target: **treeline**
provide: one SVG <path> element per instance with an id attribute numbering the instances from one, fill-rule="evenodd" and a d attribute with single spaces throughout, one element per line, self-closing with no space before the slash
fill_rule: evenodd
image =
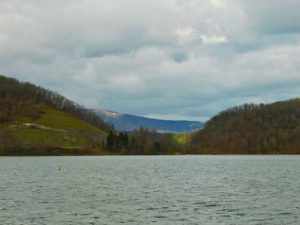
<path id="1" fill-rule="evenodd" d="M 157 133 L 156 131 L 141 127 L 140 129 L 130 132 L 124 132 L 110 131 L 107 137 L 106 145 L 106 149 L 113 153 L 123 154 L 128 155 L 146 155 L 167 154 L 173 154 L 182 152 L 183 147 L 176 142 L 173 134 L 167 134 Z"/>
<path id="2" fill-rule="evenodd" d="M 59 147 L 39 146 L 35 146 L 31 148 L 0 148 L 0 156 L 28 156 L 32 155 L 37 156 L 56 156 L 75 155 L 104 155 L 108 153 L 104 151 L 99 149 L 93 148 L 63 148 Z"/>
<path id="3" fill-rule="evenodd" d="M 208 121 L 203 129 L 193 134 L 189 148 L 192 153 L 239 154 L 268 154 L 272 153 L 277 154 L 283 153 L 285 154 L 289 153 L 293 154 L 300 153 L 300 99 L 291 99 L 293 100 L 264 105 L 247 104 L 224 111 L 219 114 Z"/>
<path id="4" fill-rule="evenodd" d="M 43 112 L 39 111 L 39 107 L 34 106 L 38 104 L 43 104 L 54 108 L 76 117 L 106 132 L 106 139 L 97 136 L 93 133 L 83 133 L 77 135 L 88 140 L 88 146 L 84 146 L 84 152 L 87 148 L 98 149 L 105 149 L 108 153 L 117 154 L 136 154 L 140 155 L 149 154 L 172 154 L 181 152 L 182 146 L 177 144 L 172 134 L 162 134 L 150 129 L 143 128 L 130 132 L 120 132 L 115 130 L 112 126 L 105 123 L 101 118 L 82 106 L 75 103 L 56 93 L 30 83 L 20 82 L 12 78 L 8 78 L 0 75 L 0 125 L 3 125 L 0 130 L 0 155 L 10 154 L 11 155 L 17 154 L 42 155 L 48 155 L 59 154 L 60 150 L 64 155 L 67 151 L 63 148 L 58 148 L 51 145 L 42 144 L 44 140 L 40 140 L 37 144 L 29 148 L 24 148 L 22 140 L 15 136 L 15 135 L 8 126 L 12 122 L 19 118 L 31 118 L 34 120 L 39 118 Z M 75 148 L 71 153 L 78 154 L 82 151 Z"/>
<path id="5" fill-rule="evenodd" d="M 31 118 L 34 120 L 39 118 L 43 112 L 38 110 L 37 104 L 43 104 L 57 109 L 82 120 L 106 132 L 101 135 L 96 134 L 92 131 L 90 135 L 87 131 L 76 131 L 77 127 L 69 139 L 76 138 L 85 138 L 89 144 L 81 149 L 73 149 L 74 153 L 79 154 L 90 153 L 100 154 L 101 149 L 106 150 L 110 153 L 115 154 L 136 154 L 140 155 L 161 154 L 283 154 L 300 154 L 300 99 L 294 99 L 287 101 L 270 104 L 247 104 L 229 109 L 220 113 L 209 120 L 203 129 L 188 136 L 188 142 L 177 142 L 174 134 L 163 134 L 145 128 L 141 128 L 132 132 L 120 132 L 103 122 L 101 118 L 77 104 L 56 93 L 29 83 L 20 82 L 14 79 L 0 76 L 0 154 L 6 154 L 7 150 L 18 153 L 23 140 L 13 132 L 10 126 L 17 118 Z M 59 149 L 63 149 L 62 154 L 73 154 L 64 148 L 55 148 L 55 144 L 47 146 L 34 146 L 23 151 L 24 155 L 29 154 L 59 154 Z M 65 144 L 65 138 L 60 145 Z M 89 151 L 84 151 L 89 147 Z"/>
<path id="6" fill-rule="evenodd" d="M 78 118 L 102 130 L 107 131 L 113 129 L 108 125 L 99 117 L 82 106 L 73 102 L 62 96 L 54 92 L 38 86 L 34 85 L 30 83 L 20 82 L 15 79 L 5 77 L 0 75 L 0 123 L 10 122 L 14 120 L 17 115 L 22 115 L 35 118 L 39 116 L 39 112 L 33 109 L 34 104 L 45 104 L 49 106 L 53 107 Z"/>

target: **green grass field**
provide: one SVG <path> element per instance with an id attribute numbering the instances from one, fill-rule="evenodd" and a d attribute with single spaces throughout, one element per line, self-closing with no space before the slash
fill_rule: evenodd
<path id="1" fill-rule="evenodd" d="M 0 137 L 0 147 L 5 148 L 6 145 L 18 145 L 21 149 L 26 149 L 40 146 L 45 147 L 56 147 L 69 149 L 72 148 L 89 148 L 87 147 L 101 148 L 107 134 L 101 130 L 77 118 L 45 105 L 34 105 L 32 110 L 38 114 L 37 118 L 28 117 L 21 114 L 16 116 L 15 120 L 9 124 L 2 124 L 0 128 L 0 135 L 2 132 L 2 140 Z M 12 143 L 3 143 L 6 141 Z"/>

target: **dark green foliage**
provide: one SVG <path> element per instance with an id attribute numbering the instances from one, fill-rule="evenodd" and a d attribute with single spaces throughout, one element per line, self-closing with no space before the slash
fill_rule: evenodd
<path id="1" fill-rule="evenodd" d="M 172 134 L 164 134 L 158 133 L 154 130 L 150 130 L 145 128 L 141 128 L 132 132 L 109 132 L 107 139 L 107 149 L 115 153 L 128 154 L 145 155 L 168 154 L 173 154 L 179 152 L 179 146 L 174 139 Z"/>
<path id="2" fill-rule="evenodd" d="M 113 149 L 115 141 L 114 138 L 115 140 L 115 134 L 111 131 L 110 131 L 107 137 L 107 139 L 106 148 L 111 151 Z"/>
<path id="3" fill-rule="evenodd" d="M 222 112 L 208 121 L 204 128 L 193 135 L 191 142 L 191 148 L 194 153 L 208 153 L 225 154 L 229 153 L 236 154 L 264 154 L 273 153 L 277 154 L 282 153 L 300 153 L 300 99 L 295 99 L 287 101 L 265 105 L 261 104 L 260 105 L 248 104 L 230 109 Z"/>
<path id="4" fill-rule="evenodd" d="M 118 152 L 123 149 L 128 147 L 128 134 L 125 132 L 119 132 L 119 133 L 114 131 L 110 131 L 107 137 L 107 141 L 106 148 L 111 151 L 114 152 Z"/>
<path id="5" fill-rule="evenodd" d="M 54 156 L 73 155 L 106 155 L 109 153 L 99 149 L 89 148 L 68 148 L 70 149 L 55 147 L 40 146 L 36 146 L 34 147 L 25 149 L 15 148 L 6 148 L 5 150 L 0 148 L 0 156 L 26 156 L 30 155 L 39 156 Z"/>

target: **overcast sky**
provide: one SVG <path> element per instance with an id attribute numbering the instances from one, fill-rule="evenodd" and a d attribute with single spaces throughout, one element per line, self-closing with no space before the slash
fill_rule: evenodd
<path id="1" fill-rule="evenodd" d="M 72 100 L 91 108 L 97 108 L 167 119 L 182 119 L 205 120 L 222 110 L 232 106 L 247 103 L 271 102 L 300 96 L 300 0 L 294 0 L 74 0 L 0 0 L 0 74 L 6 75 L 37 84 L 58 92 Z"/>

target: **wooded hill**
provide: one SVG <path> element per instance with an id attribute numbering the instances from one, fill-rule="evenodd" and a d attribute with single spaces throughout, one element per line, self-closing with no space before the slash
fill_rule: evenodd
<path id="1" fill-rule="evenodd" d="M 79 105 L 54 92 L 32 84 L 18 81 L 14 79 L 0 76 L 0 155 L 55 155 L 78 154 L 174 154 L 179 148 L 172 134 L 159 134 L 152 130 L 142 128 L 131 132 L 121 132 L 114 129 L 103 121 L 99 116 Z"/>
<path id="2" fill-rule="evenodd" d="M 29 154 L 67 154 L 72 151 L 82 154 L 89 152 L 94 153 L 96 151 L 88 151 L 82 152 L 81 149 L 96 148 L 100 149 L 104 145 L 107 133 L 111 128 L 98 117 L 83 107 L 75 103 L 56 93 L 34 85 L 29 83 L 20 82 L 14 79 L 0 76 L 0 155 Z"/>
<path id="3" fill-rule="evenodd" d="M 192 153 L 227 154 L 296 154 L 300 154 L 300 98 L 279 102 L 271 104 L 263 104 L 257 105 L 251 104 L 247 104 L 237 107 L 235 107 L 220 113 L 207 122 L 204 128 L 192 134 L 190 150 Z"/>
<path id="4" fill-rule="evenodd" d="M 204 128 L 192 134 L 160 134 L 152 130 L 141 128 L 132 132 L 116 131 L 99 117 L 92 112 L 56 93 L 29 83 L 20 82 L 0 75 L 0 155 L 55 155 L 80 154 L 203 154 L 300 154 L 300 99 L 296 99 L 264 105 L 247 104 L 229 109 L 220 113 L 207 122 Z"/>
<path id="5" fill-rule="evenodd" d="M 32 108 L 33 105 L 38 104 L 44 104 L 46 105 L 62 111 L 95 126 L 100 129 L 108 131 L 112 128 L 105 123 L 102 119 L 80 105 L 54 92 L 38 86 L 25 82 L 20 82 L 15 79 L 6 77 L 0 75 L 0 105 L 1 109 L 0 116 L 0 122 L 10 122 L 14 120 L 17 115 L 21 114 L 26 115 L 30 117 L 35 117 L 37 112 Z"/>

